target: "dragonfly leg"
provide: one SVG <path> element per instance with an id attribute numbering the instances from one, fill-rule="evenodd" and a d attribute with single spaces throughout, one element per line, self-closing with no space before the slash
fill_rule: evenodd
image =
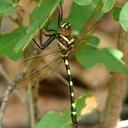
<path id="1" fill-rule="evenodd" d="M 42 50 L 43 50 L 56 38 L 56 34 L 54 34 L 50 36 L 45 43 L 41 44 L 43 45 L 41 47 L 33 38 L 34 43 Z"/>
<path id="2" fill-rule="evenodd" d="M 39 41 L 40 41 L 40 47 L 38 46 L 40 49 L 43 48 L 45 43 L 43 43 L 43 35 L 44 35 L 50 38 L 51 36 L 55 35 L 51 33 L 50 35 L 49 33 L 46 33 L 44 31 L 42 31 L 41 28 L 39 32 Z M 38 44 L 34 40 L 35 44 Z M 40 48 L 40 47 L 42 47 Z"/>
<path id="3" fill-rule="evenodd" d="M 41 50 L 42 50 L 46 48 L 56 37 L 58 34 L 58 30 L 50 29 L 49 30 L 50 19 L 48 16 L 48 21 L 46 27 L 45 26 L 45 31 L 44 31 L 40 29 L 39 36 L 40 46 L 35 40 L 34 38 L 33 41 Z M 57 7 L 58 13 L 59 13 L 58 18 L 58 28 L 59 28 L 62 21 L 63 15 L 62 4 L 60 1 L 60 7 Z M 45 43 L 43 43 L 42 35 L 43 37 L 42 33 L 43 34 L 48 37 L 49 37 Z"/>
<path id="4" fill-rule="evenodd" d="M 62 23 L 63 15 L 62 3 L 60 1 L 60 8 L 57 8 L 59 16 L 58 14 L 58 29 L 60 27 L 61 23 Z"/>

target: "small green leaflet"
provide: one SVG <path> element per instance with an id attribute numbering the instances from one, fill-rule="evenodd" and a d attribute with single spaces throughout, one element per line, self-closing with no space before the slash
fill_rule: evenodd
<path id="1" fill-rule="evenodd" d="M 84 44 L 82 48 L 77 51 L 76 56 L 77 60 L 81 63 L 80 64 L 86 68 L 90 68 L 97 64 L 103 64 L 111 71 L 119 72 L 124 73 L 128 73 L 128 67 L 121 59 L 123 55 L 122 52 L 116 49 L 112 48 L 100 48 L 102 49 L 97 48 L 95 44 L 93 43 L 88 41 L 86 44 Z"/>
<path id="2" fill-rule="evenodd" d="M 69 107 L 63 112 L 65 113 L 57 112 L 49 112 L 45 114 L 41 120 L 37 123 L 36 128 L 71 128 L 71 122 L 70 111 L 70 107 Z M 96 110 L 97 105 L 97 101 L 95 97 L 90 93 L 86 93 L 84 96 L 77 100 L 76 104 L 78 117 L 78 120 L 82 119 L 85 115 L 86 116 L 93 111 L 94 111 L 95 108 Z"/>
<path id="3" fill-rule="evenodd" d="M 27 30 L 25 35 L 19 40 L 14 50 L 16 52 L 20 51 L 20 50 L 24 51 L 24 50 L 30 42 L 32 39 L 36 34 L 39 30 L 39 29 L 43 27 L 48 20 L 48 17 L 52 15 L 53 11 L 54 12 L 60 1 L 61 0 L 42 0 L 39 6 L 40 7 L 35 8 L 31 15 L 30 20 L 30 24 Z"/>
<path id="4" fill-rule="evenodd" d="M 91 4 L 92 0 L 75 0 L 73 1 L 80 5 L 86 5 Z"/>
<path id="5" fill-rule="evenodd" d="M 103 11 L 105 13 L 109 12 L 113 7 L 115 3 L 115 0 L 102 0 L 103 4 L 102 12 Z"/>
<path id="6" fill-rule="evenodd" d="M 126 31 L 128 31 L 128 1 L 123 7 L 120 13 L 119 20 L 120 23 L 122 28 Z"/>
<path id="7" fill-rule="evenodd" d="M 26 28 L 21 28 L 23 27 L 19 28 L 10 33 L 3 35 L 0 36 L 0 55 L 5 55 L 9 57 L 9 58 L 13 60 L 17 60 L 22 54 L 22 51 L 20 51 L 16 53 L 15 54 L 13 50 L 17 43 L 20 39 L 25 34 Z"/>
<path id="8" fill-rule="evenodd" d="M 122 8 L 120 7 L 115 7 L 113 13 L 113 18 L 115 21 L 119 21 L 119 16 Z"/>

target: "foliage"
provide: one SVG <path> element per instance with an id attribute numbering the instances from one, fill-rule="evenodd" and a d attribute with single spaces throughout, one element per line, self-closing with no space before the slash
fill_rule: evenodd
<path id="1" fill-rule="evenodd" d="M 68 109 L 67 107 L 63 113 L 59 112 L 50 112 L 46 113 L 43 117 L 39 122 L 38 124 L 37 122 L 36 128 L 44 128 L 48 127 L 51 128 L 49 127 L 56 128 L 70 128 L 71 126 L 70 108 L 69 106 Z M 90 113 L 95 110 L 97 106 L 97 102 L 95 97 L 90 93 L 86 93 L 84 96 L 79 99 L 78 100 L 76 104 L 78 117 L 78 120 L 82 119 L 86 114 L 86 116 Z"/>
<path id="2" fill-rule="evenodd" d="M 74 2 L 72 5 L 71 11 L 69 16 L 66 20 L 70 22 L 73 28 L 73 30 L 80 31 L 82 29 L 83 25 L 88 23 L 89 20 L 93 14 L 96 7 L 99 2 L 99 0 L 96 0 L 90 4 L 82 6 L 79 5 Z M 102 11 L 101 14 L 99 11 L 98 15 L 101 15 Z M 80 14 L 83 14 L 81 17 Z"/>
<path id="3" fill-rule="evenodd" d="M 102 0 L 103 4 L 102 12 L 103 11 L 105 13 L 109 12 L 113 7 L 115 3 L 115 0 Z"/>
<path id="4" fill-rule="evenodd" d="M 86 5 L 91 4 L 92 0 L 85 0 L 87 1 L 83 0 L 74 0 L 74 2 L 75 2 L 79 5 Z"/>
<path id="5" fill-rule="evenodd" d="M 42 0 L 39 6 L 40 7 L 35 8 L 32 13 L 30 17 L 30 24 L 26 31 L 26 33 L 18 42 L 14 50 L 15 52 L 19 52 L 21 50 L 23 51 L 30 42 L 35 35 L 39 30 L 39 29 L 43 27 L 47 21 L 49 16 L 51 16 L 51 15 L 55 10 L 58 4 L 59 4 L 59 0 L 49 0 L 45 1 L 47 0 Z M 44 12 L 46 13 L 41 13 Z"/>
<path id="6" fill-rule="evenodd" d="M 113 18 L 115 21 L 119 21 L 119 16 L 121 9 L 121 7 L 117 6 L 114 8 L 113 14 Z"/>
<path id="7" fill-rule="evenodd" d="M 16 13 L 16 9 L 17 7 L 15 3 L 13 3 L 13 0 L 0 0 L 0 17 L 8 16 L 12 14 Z"/>
<path id="8" fill-rule="evenodd" d="M 125 31 L 128 31 L 128 1 L 123 7 L 120 13 L 119 20 L 120 23 L 122 27 Z"/>
<path id="9" fill-rule="evenodd" d="M 10 33 L 0 36 L 0 54 L 2 55 L 6 55 L 10 58 L 14 60 L 16 60 L 21 56 L 22 52 L 21 49 L 18 53 L 17 51 L 17 54 L 12 51 L 14 50 L 16 43 L 17 45 L 17 43 L 21 38 L 22 37 L 25 35 L 26 28 L 21 27 L 15 30 Z"/>
<path id="10" fill-rule="evenodd" d="M 121 59 L 123 55 L 122 52 L 116 49 L 112 48 L 104 48 L 100 49 L 97 47 L 97 43 L 98 44 L 96 39 L 94 38 L 96 37 L 92 37 L 92 39 L 91 37 L 89 41 L 88 39 L 87 45 L 85 45 L 81 48 L 82 49 L 78 51 L 76 56 L 80 63 L 86 68 L 90 68 L 97 64 L 97 63 L 100 64 L 104 64 L 109 70 L 117 72 L 122 72 L 127 73 L 128 71 L 128 67 Z"/>

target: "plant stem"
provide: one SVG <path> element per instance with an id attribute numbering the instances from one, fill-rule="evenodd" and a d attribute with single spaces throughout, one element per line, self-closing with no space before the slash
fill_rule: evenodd
<path id="1" fill-rule="evenodd" d="M 125 74 L 117 73 L 112 73 L 112 77 L 111 80 L 110 80 L 108 85 L 109 85 L 108 95 L 105 108 L 104 109 L 103 116 L 102 114 L 100 128 L 113 128 L 117 127 L 118 122 L 120 119 L 120 114 L 122 109 L 122 105 L 123 101 L 126 88 L 127 82 L 128 80 L 126 75 Z M 118 38 L 118 44 L 117 44 L 119 49 L 124 53 L 124 58 L 123 58 L 126 64 L 128 64 L 128 42 L 127 44 L 128 40 L 128 33 L 124 32 L 120 27 Z"/>
<path id="2" fill-rule="evenodd" d="M 9 83 L 7 88 L 4 94 L 1 102 L 0 111 L 0 128 L 3 128 L 3 118 L 5 110 L 6 109 L 9 98 L 10 95 L 15 88 L 18 82 L 22 79 L 24 74 L 19 74 L 14 81 Z"/>

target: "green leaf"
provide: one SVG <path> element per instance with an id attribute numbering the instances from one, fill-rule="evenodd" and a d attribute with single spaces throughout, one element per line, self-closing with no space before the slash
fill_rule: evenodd
<path id="1" fill-rule="evenodd" d="M 105 13 L 109 12 L 113 7 L 114 6 L 115 0 L 102 0 L 103 4 L 102 12 L 103 11 Z"/>
<path id="2" fill-rule="evenodd" d="M 85 45 L 76 53 L 76 57 L 77 59 L 80 63 L 80 64 L 86 68 L 90 68 L 97 64 L 104 64 L 109 70 L 117 72 L 128 73 L 128 68 L 127 66 L 121 59 L 123 55 L 122 52 L 116 49 L 112 48 L 104 48 L 100 49 L 96 47 L 91 46 L 94 44 L 89 44 L 91 45 Z M 89 41 L 88 43 L 90 43 Z"/>
<path id="3" fill-rule="evenodd" d="M 0 0 L 0 17 L 6 16 L 16 13 L 16 6 L 13 6 L 12 1 L 13 0 Z"/>
<path id="4" fill-rule="evenodd" d="M 50 112 L 46 113 L 42 119 L 37 123 L 36 128 L 71 128 L 71 119 L 70 114 L 71 116 L 70 111 L 70 107 L 69 107 L 63 112 L 65 113 L 57 112 Z M 77 110 L 77 112 L 78 120 L 82 119 L 82 118 L 90 113 L 97 107 L 97 103 L 96 99 L 92 94 L 88 93 L 79 99 L 78 100 L 76 104 Z"/>
<path id="5" fill-rule="evenodd" d="M 31 15 L 30 21 L 30 25 L 27 30 L 26 33 L 23 38 L 20 39 L 17 44 L 14 50 L 16 52 L 17 52 L 21 50 L 23 51 L 25 49 L 32 39 L 36 34 L 39 30 L 39 29 L 43 27 L 48 20 L 48 17 L 51 16 L 52 13 L 54 12 L 60 1 L 61 0 L 42 0 L 40 5 L 38 6 L 40 7 L 35 8 Z"/>
<path id="6" fill-rule="evenodd" d="M 128 1 L 123 7 L 120 13 L 119 20 L 120 23 L 122 28 L 126 31 L 128 31 Z"/>
<path id="7" fill-rule="evenodd" d="M 84 24 L 86 24 L 94 12 L 94 11 L 97 6 L 98 3 L 99 5 L 99 0 L 94 0 L 96 1 L 92 1 L 91 4 L 84 6 L 80 6 L 74 2 L 73 2 L 69 18 L 67 19 L 66 20 L 71 23 L 71 24 L 73 28 L 73 30 L 75 30 L 80 31 L 82 28 Z M 97 16 L 96 18 L 98 19 L 99 18 L 97 17 L 102 15 L 102 11 L 100 11 Z"/>
<path id="8" fill-rule="evenodd" d="M 21 39 L 19 38 L 22 38 L 25 33 L 26 28 L 19 28 L 17 29 L 12 32 L 8 34 L 2 35 L 0 37 L 0 53 L 1 55 L 5 55 L 9 57 L 11 59 L 16 60 L 21 56 L 22 52 L 23 51 L 20 51 L 16 53 L 14 53 L 14 50 L 13 52 L 15 45 L 16 47 L 17 42 Z"/>
<path id="9" fill-rule="evenodd" d="M 75 0 L 73 1 L 80 5 L 86 5 L 91 4 L 92 0 Z"/>
<path id="10" fill-rule="evenodd" d="M 119 16 L 121 11 L 121 7 L 115 7 L 113 13 L 113 18 L 115 21 L 119 21 Z"/>
<path id="11" fill-rule="evenodd" d="M 89 39 L 89 43 L 87 42 L 88 45 L 96 47 L 100 42 L 100 39 L 98 37 L 94 36 L 93 36 Z"/>

